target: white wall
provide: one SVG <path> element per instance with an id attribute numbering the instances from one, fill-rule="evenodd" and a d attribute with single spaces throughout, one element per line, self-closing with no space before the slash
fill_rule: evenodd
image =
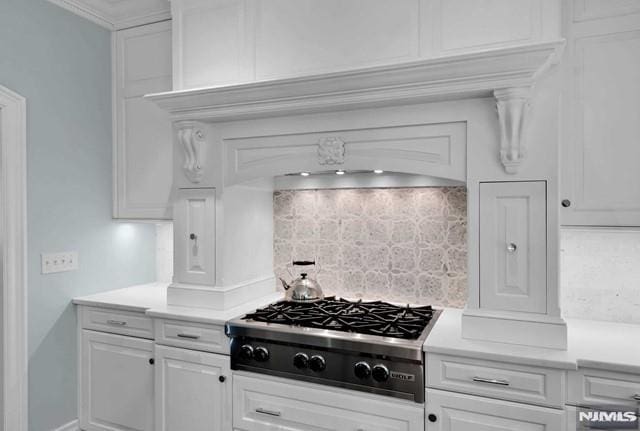
<path id="1" fill-rule="evenodd" d="M 567 317 L 614 321 L 640 324 L 640 229 L 592 228 L 563 228 L 561 232 L 561 299 L 563 314 Z"/>

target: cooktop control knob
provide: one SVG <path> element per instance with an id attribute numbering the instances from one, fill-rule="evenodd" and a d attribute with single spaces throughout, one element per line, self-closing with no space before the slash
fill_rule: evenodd
<path id="1" fill-rule="evenodd" d="M 299 352 L 300 353 L 296 353 L 293 359 L 293 365 L 298 369 L 304 369 L 308 368 L 309 364 L 309 358 L 307 354 Z"/>
<path id="2" fill-rule="evenodd" d="M 270 356 L 269 351 L 264 347 L 256 347 L 254 350 L 254 356 L 256 360 L 260 362 L 264 362 L 268 360 Z"/>
<path id="3" fill-rule="evenodd" d="M 380 364 L 376 364 L 372 369 L 372 375 L 373 379 L 379 382 L 384 382 L 388 380 L 390 375 L 389 372 L 388 368 L 384 365 Z"/>
<path id="4" fill-rule="evenodd" d="M 254 354 L 254 350 L 252 346 L 247 344 L 240 346 L 239 356 L 243 359 L 248 360 L 252 359 Z"/>
<path id="5" fill-rule="evenodd" d="M 317 372 L 323 371 L 326 367 L 326 362 L 324 358 L 319 355 L 315 355 L 310 358 L 309 365 L 309 367 L 312 371 Z"/>
<path id="6" fill-rule="evenodd" d="M 357 362 L 354 367 L 354 372 L 356 376 L 360 379 L 364 379 L 368 378 L 371 374 L 371 370 L 372 371 L 370 366 L 367 362 L 361 361 L 362 362 Z"/>

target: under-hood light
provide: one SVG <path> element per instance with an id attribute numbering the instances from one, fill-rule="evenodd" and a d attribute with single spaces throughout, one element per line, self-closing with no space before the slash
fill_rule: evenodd
<path id="1" fill-rule="evenodd" d="M 384 173 L 384 171 L 379 169 L 377 169 L 373 171 L 376 174 L 380 174 Z"/>
<path id="2" fill-rule="evenodd" d="M 345 173 L 346 172 L 342 170 L 338 170 L 334 173 L 336 173 L 336 175 L 344 175 Z"/>
<path id="3" fill-rule="evenodd" d="M 310 173 L 308 172 L 301 172 L 300 175 L 306 177 L 310 175 Z"/>

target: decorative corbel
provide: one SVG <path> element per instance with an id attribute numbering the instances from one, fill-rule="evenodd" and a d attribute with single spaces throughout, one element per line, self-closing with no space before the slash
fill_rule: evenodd
<path id="1" fill-rule="evenodd" d="M 186 176 L 192 183 L 199 183 L 202 179 L 204 174 L 205 146 L 205 128 L 203 124 L 195 121 L 183 121 L 175 123 L 179 145 L 183 149 L 184 157 L 183 169 Z"/>
<path id="2" fill-rule="evenodd" d="M 343 164 L 345 160 L 345 144 L 343 140 L 337 137 L 326 137 L 318 140 L 318 163 L 321 165 L 330 165 Z"/>
<path id="3" fill-rule="evenodd" d="M 494 91 L 494 96 L 496 100 L 499 119 L 500 131 L 500 155 L 501 161 L 507 173 L 512 174 L 517 173 L 519 168 L 527 154 L 524 144 L 524 135 L 527 117 L 530 109 L 531 87 L 515 87 L 513 88 L 499 89 Z"/>

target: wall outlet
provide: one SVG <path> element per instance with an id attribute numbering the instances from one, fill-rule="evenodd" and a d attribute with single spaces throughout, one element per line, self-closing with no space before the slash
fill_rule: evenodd
<path id="1" fill-rule="evenodd" d="M 45 274 L 61 272 L 77 270 L 78 268 L 78 253 L 74 251 L 75 252 L 45 253 L 41 254 L 41 260 L 42 274 Z"/>

